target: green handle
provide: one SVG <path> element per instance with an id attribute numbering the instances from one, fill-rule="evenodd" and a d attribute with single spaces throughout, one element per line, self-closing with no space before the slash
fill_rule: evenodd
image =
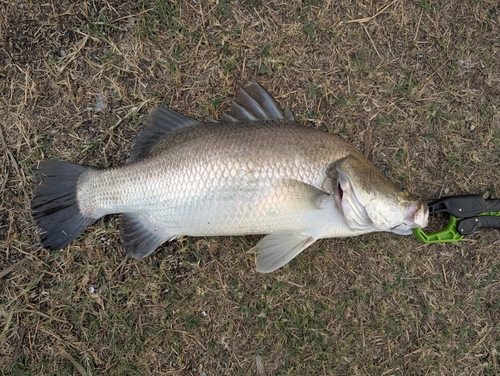
<path id="1" fill-rule="evenodd" d="M 460 220 L 455 217 L 450 215 L 448 225 L 444 229 L 431 234 L 427 234 L 420 228 L 414 228 L 413 233 L 417 239 L 424 243 L 435 243 L 456 242 L 462 239 L 463 235 L 459 234 L 457 231 L 457 222 Z"/>

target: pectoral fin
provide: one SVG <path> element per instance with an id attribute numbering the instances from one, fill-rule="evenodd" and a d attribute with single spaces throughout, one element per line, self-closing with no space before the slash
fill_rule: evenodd
<path id="1" fill-rule="evenodd" d="M 315 242 L 315 239 L 307 235 L 277 234 L 270 234 L 261 239 L 250 251 L 258 251 L 256 262 L 256 271 L 262 273 L 269 273 L 285 265 L 305 249 Z"/>
<path id="2" fill-rule="evenodd" d="M 322 208 L 325 201 L 331 196 L 315 187 L 306 183 L 292 179 L 285 179 L 273 182 L 267 188 L 267 194 L 277 200 L 282 201 L 286 199 L 286 206 L 289 211 L 296 213 L 300 213 L 317 210 Z M 267 202 L 272 202 L 269 198 Z M 263 189 L 260 186 L 259 189 Z"/>

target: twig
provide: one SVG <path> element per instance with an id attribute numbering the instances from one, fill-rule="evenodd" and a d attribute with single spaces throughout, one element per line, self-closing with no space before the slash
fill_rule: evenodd
<path id="1" fill-rule="evenodd" d="M 362 316 L 361 313 L 360 300 L 358 295 L 357 298 L 357 302 L 356 306 L 357 310 L 357 316 L 359 323 L 359 329 L 362 341 L 362 346 L 365 350 L 366 348 L 366 343 L 365 334 Z"/>
<path id="2" fill-rule="evenodd" d="M 363 27 L 371 43 L 380 59 L 382 59 L 382 58 L 379 52 L 378 51 L 378 50 L 365 25 L 363 25 Z"/>
<path id="3" fill-rule="evenodd" d="M 365 128 L 366 126 L 364 141 L 364 153 L 365 157 L 369 159 L 369 156 L 371 151 L 372 139 L 372 129 L 370 125 L 370 121 L 366 119 L 365 120 Z"/>
<path id="4" fill-rule="evenodd" d="M 0 140 L 4 149 L 6 154 L 7 162 L 5 168 L 6 173 L 5 174 L 5 178 L 2 183 L 0 187 L 0 192 L 2 192 L 4 190 L 9 177 L 10 169 L 9 170 L 10 163 L 8 163 L 10 155 L 10 153 L 4 140 L 3 135 L 1 128 L 0 129 Z"/>
<path id="5" fill-rule="evenodd" d="M 12 271 L 16 268 L 17 268 L 24 264 L 24 263 L 29 259 L 25 258 L 12 265 L 1 271 L 0 272 L 0 279 Z"/>
<path id="6" fill-rule="evenodd" d="M 418 22 L 415 34 L 413 41 L 416 42 L 418 35 L 421 23 L 423 12 L 423 8 L 422 8 L 420 16 Z"/>
<path id="7" fill-rule="evenodd" d="M 19 168 L 15 158 L 8 148 L 6 143 L 4 139 L 3 133 L 1 127 L 0 128 L 0 140 L 7 155 L 10 160 L 10 163 L 14 168 L 16 172 L 19 176 L 22 179 L 24 175 L 21 172 Z M 26 198 L 28 198 L 28 195 L 25 189 L 25 188 L 24 184 L 21 184 L 21 188 Z"/>
<path id="8" fill-rule="evenodd" d="M 71 362 L 76 369 L 81 375 L 82 376 L 88 376 L 88 374 L 85 370 L 82 365 L 77 362 L 72 356 L 65 351 L 66 350 L 61 349 L 61 355 L 65 358 Z"/>
<path id="9" fill-rule="evenodd" d="M 17 361 L 20 355 L 22 344 L 22 342 L 24 338 L 25 333 L 25 329 L 23 326 L 18 332 L 19 339 L 18 339 L 14 352 L 11 362 L 11 364 L 15 364 Z"/>
<path id="10" fill-rule="evenodd" d="M 353 22 L 363 23 L 367 22 L 375 18 L 382 13 L 388 8 L 392 5 L 399 0 L 393 0 L 393 1 L 384 7 L 378 12 L 374 15 L 369 17 L 358 19 L 346 21 L 345 23 L 355 23 Z"/>
<path id="11" fill-rule="evenodd" d="M 448 285 L 448 283 L 446 271 L 444 264 L 441 264 L 443 277 L 444 278 L 444 282 L 447 287 Z"/>

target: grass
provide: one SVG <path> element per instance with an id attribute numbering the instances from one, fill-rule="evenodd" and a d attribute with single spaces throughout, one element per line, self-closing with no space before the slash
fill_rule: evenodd
<path id="1" fill-rule="evenodd" d="M 386 3 L 349 1 L 264 2 L 143 0 L 122 2 L 57 0 L 50 3 L 3 2 L 0 20 L 4 41 L 0 46 L 0 129 L 0 374 L 11 375 L 396 375 L 489 375 L 500 374 L 500 271 L 498 230 L 484 230 L 457 244 L 423 245 L 410 237 L 382 234 L 320 241 L 285 267 L 267 276 L 254 273 L 254 257 L 246 252 L 260 237 L 184 238 L 168 244 L 143 261 L 125 257 L 119 241 L 117 217 L 104 217 L 62 251 L 50 252 L 41 248 L 29 209 L 34 186 L 32 170 L 37 161 L 51 158 L 104 167 L 124 165 L 147 114 L 162 103 L 199 120 L 219 117 L 242 86 L 255 76 L 283 105 L 288 104 L 301 121 L 343 137 L 371 157 L 374 163 L 397 183 L 427 199 L 449 194 L 478 193 L 500 198 L 498 178 L 500 143 L 499 9 L 495 1 L 399 1 Z M 100 93 L 107 99 L 107 108 L 99 112 L 92 111 Z M 264 370 L 257 366 L 257 356 L 261 357 Z"/>

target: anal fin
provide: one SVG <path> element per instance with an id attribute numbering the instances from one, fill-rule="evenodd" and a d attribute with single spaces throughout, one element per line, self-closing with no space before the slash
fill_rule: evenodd
<path id="1" fill-rule="evenodd" d="M 135 258 L 142 258 L 146 257 L 156 250 L 160 245 L 166 241 L 174 238 L 174 236 L 166 236 L 165 234 L 159 233 L 150 227 L 136 214 L 125 213 L 121 215 L 120 231 L 120 235 L 123 247 L 129 255 Z"/>
<path id="2" fill-rule="evenodd" d="M 305 249 L 315 242 L 317 240 L 307 235 L 281 234 L 269 234 L 260 240 L 250 251 L 258 251 L 256 262 L 256 271 L 262 273 L 269 273 L 285 265 Z"/>

